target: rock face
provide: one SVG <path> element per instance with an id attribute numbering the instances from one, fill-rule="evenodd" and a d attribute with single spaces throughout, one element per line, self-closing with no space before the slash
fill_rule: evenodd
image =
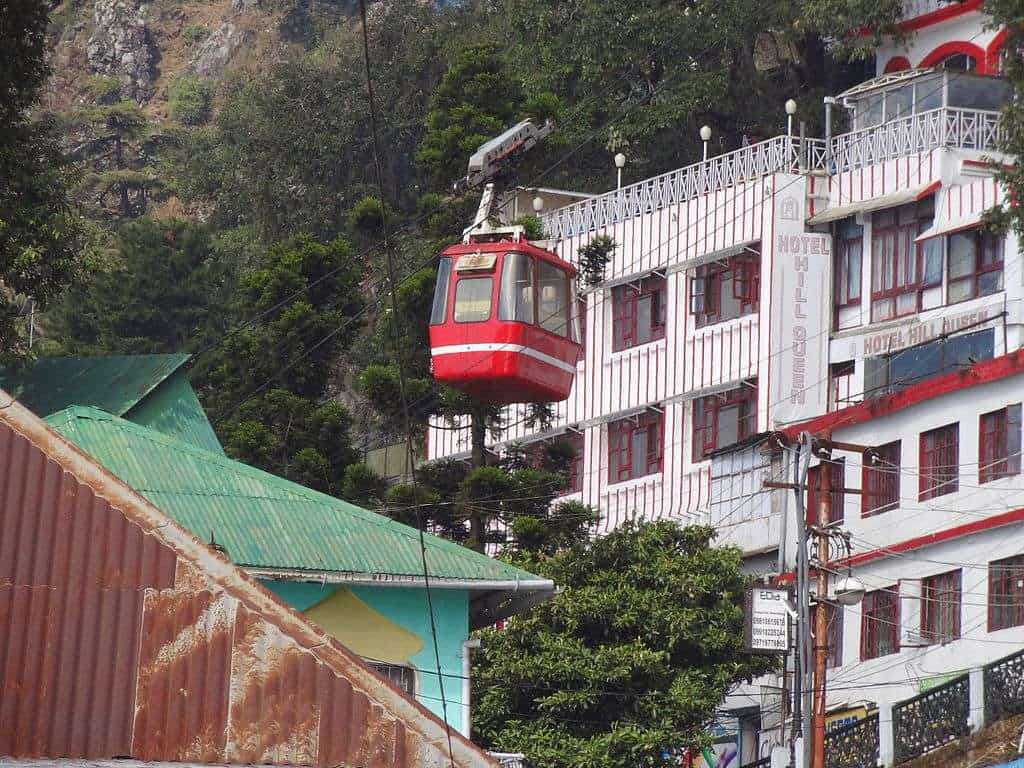
<path id="1" fill-rule="evenodd" d="M 87 50 L 89 63 L 93 72 L 117 78 L 122 84 L 124 95 L 141 104 L 149 99 L 153 94 L 155 75 L 155 52 L 146 23 L 146 9 L 135 0 L 94 0 L 94 32 L 88 41 Z"/>
<path id="2" fill-rule="evenodd" d="M 191 70 L 196 74 L 206 77 L 214 76 L 220 73 L 240 47 L 251 40 L 251 33 L 235 23 L 235 19 L 255 11 L 258 7 L 260 0 L 232 0 L 231 8 L 219 25 L 204 41 L 197 51 L 190 64 Z"/>

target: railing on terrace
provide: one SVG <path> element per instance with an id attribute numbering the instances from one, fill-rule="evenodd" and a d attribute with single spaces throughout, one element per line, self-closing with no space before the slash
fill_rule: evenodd
<path id="1" fill-rule="evenodd" d="M 903 19 L 908 20 L 934 12 L 950 5 L 949 0 L 904 0 L 903 5 Z"/>
<path id="2" fill-rule="evenodd" d="M 983 673 L 985 723 L 991 723 L 1012 716 L 1024 713 L 1024 651 L 1020 651 L 984 666 Z"/>
<path id="3" fill-rule="evenodd" d="M 520 753 L 512 753 L 488 752 L 487 754 L 491 757 L 503 768 L 527 768 L 527 763 L 524 755 Z"/>
<path id="4" fill-rule="evenodd" d="M 877 126 L 837 136 L 832 139 L 829 172 L 835 174 L 899 157 L 925 152 L 942 147 L 983 151 L 995 151 L 999 137 L 999 112 L 944 107 L 912 115 Z"/>
<path id="5" fill-rule="evenodd" d="M 892 159 L 925 152 L 943 147 L 988 152 L 996 150 L 1000 136 L 999 112 L 944 107 L 912 115 L 877 126 L 833 137 L 829 146 L 821 139 L 780 136 L 676 170 L 553 211 L 541 217 L 548 238 L 562 239 L 582 234 L 635 217 L 647 214 L 771 174 L 816 171 L 836 174 Z"/>
<path id="6" fill-rule="evenodd" d="M 826 768 L 868 768 L 876 765 L 880 754 L 879 715 L 875 713 L 865 718 L 826 733 L 825 742 Z"/>
<path id="7" fill-rule="evenodd" d="M 898 764 L 914 758 L 966 735 L 970 731 L 969 714 L 970 705 L 969 676 L 965 674 L 903 702 L 893 707 L 894 762 Z"/>
<path id="8" fill-rule="evenodd" d="M 825 143 L 817 139 L 804 139 L 802 151 L 800 138 L 793 136 L 780 136 L 676 170 L 556 210 L 542 217 L 547 237 L 555 239 L 567 238 L 709 194 L 774 173 L 783 172 L 796 173 L 803 169 L 824 167 Z"/>

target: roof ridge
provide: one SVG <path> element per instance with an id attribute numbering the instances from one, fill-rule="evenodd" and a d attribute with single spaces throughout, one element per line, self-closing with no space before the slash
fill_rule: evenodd
<path id="1" fill-rule="evenodd" d="M 217 454 L 130 421 L 93 406 L 74 405 L 52 414 L 44 420 L 47 424 L 63 416 L 69 426 L 74 418 L 93 418 L 114 423 L 121 429 L 135 434 L 139 437 L 180 452 L 199 457 L 259 481 L 269 482 L 275 489 L 299 499 L 327 505 L 334 509 L 358 518 L 368 524 L 383 528 L 414 541 L 418 546 L 419 530 L 381 514 L 304 486 L 221 454 Z M 486 560 L 492 567 L 497 566 L 512 574 L 528 576 L 532 579 L 537 577 L 524 570 L 428 532 L 423 531 L 427 548 L 452 553 L 471 561 Z M 152 492 L 163 492 L 158 489 L 148 489 Z M 250 498 L 280 498 L 275 496 Z"/>

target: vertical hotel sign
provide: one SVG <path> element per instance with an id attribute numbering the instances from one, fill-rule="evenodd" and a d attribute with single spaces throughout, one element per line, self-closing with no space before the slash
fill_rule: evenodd
<path id="1" fill-rule="evenodd" d="M 788 423 L 823 414 L 827 408 L 827 357 L 830 297 L 831 239 L 827 234 L 804 232 L 800 199 L 795 193 L 785 195 L 777 209 L 774 230 L 774 246 L 771 367 L 773 378 L 770 400 L 770 416 L 775 423 Z"/>

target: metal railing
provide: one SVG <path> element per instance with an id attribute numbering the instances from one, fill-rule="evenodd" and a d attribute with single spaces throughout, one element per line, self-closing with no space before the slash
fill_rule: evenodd
<path id="1" fill-rule="evenodd" d="M 825 738 L 825 768 L 873 768 L 877 763 L 880 752 L 879 715 L 875 713 L 848 725 L 827 732 Z"/>
<path id="2" fill-rule="evenodd" d="M 983 669 L 985 723 L 989 724 L 1005 718 L 1024 713 L 1024 651 L 1020 651 L 986 665 Z"/>
<path id="3" fill-rule="evenodd" d="M 903 5 L 903 19 L 908 20 L 928 14 L 949 6 L 948 0 L 904 0 Z"/>
<path id="4" fill-rule="evenodd" d="M 652 212 L 774 173 L 783 172 L 795 173 L 808 168 L 824 167 L 825 143 L 818 139 L 803 139 L 793 136 L 779 136 L 676 170 L 555 210 L 541 218 L 548 238 L 561 239 L 584 233 L 631 218 Z"/>
<path id="5" fill-rule="evenodd" d="M 893 707 L 894 762 L 898 764 L 909 760 L 966 735 L 970 731 L 969 716 L 969 676 L 965 674 L 903 702 Z"/>
<path id="6" fill-rule="evenodd" d="M 487 754 L 491 757 L 503 768 L 527 768 L 527 763 L 524 755 L 520 753 L 512 753 L 488 752 Z"/>
<path id="7" fill-rule="evenodd" d="M 929 151 L 940 147 L 986 151 L 996 150 L 999 137 L 999 112 L 950 108 L 940 108 L 908 116 L 880 125 L 836 136 L 831 140 L 831 155 L 828 172 L 835 174 L 896 158 Z"/>

